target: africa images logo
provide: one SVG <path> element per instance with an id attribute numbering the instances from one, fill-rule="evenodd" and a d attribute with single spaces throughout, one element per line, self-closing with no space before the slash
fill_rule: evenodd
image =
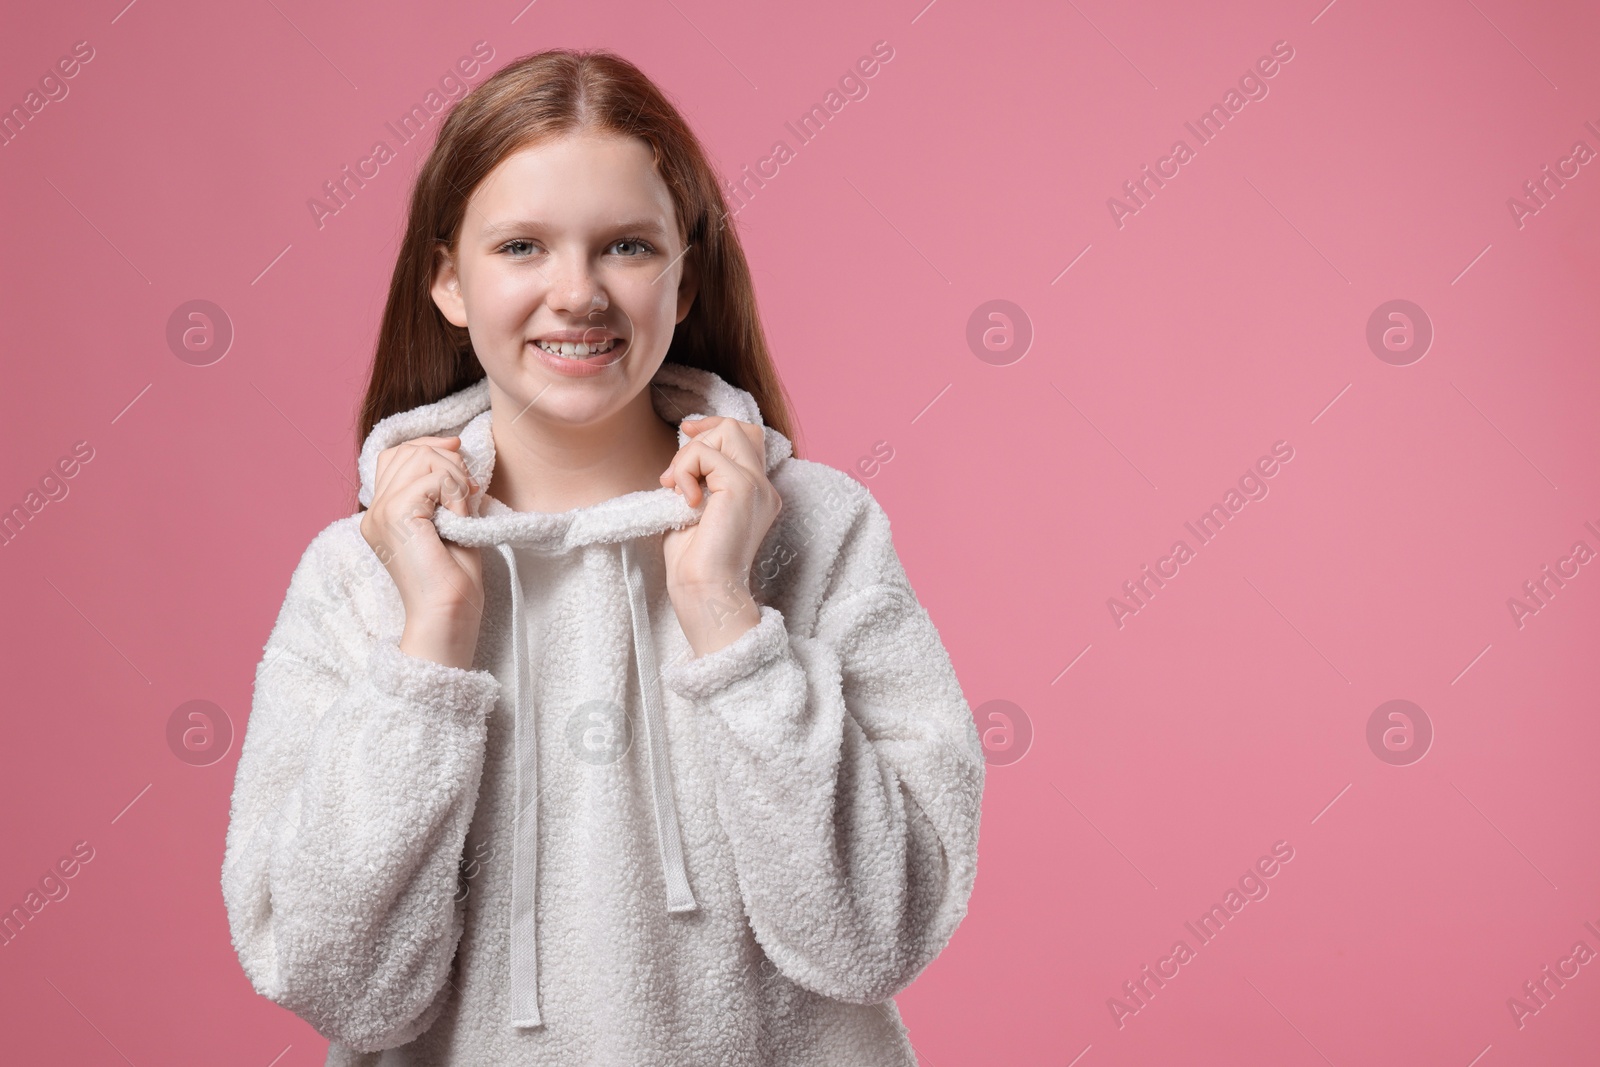
<path id="1" fill-rule="evenodd" d="M 1154 967 L 1146 963 L 1135 978 L 1123 983 L 1123 996 L 1107 998 L 1107 1006 L 1119 1030 L 1125 1026 L 1127 1018 L 1143 1011 L 1159 990 L 1181 973 L 1182 968 L 1198 958 L 1198 948 L 1210 944 L 1249 903 L 1263 901 L 1271 891 L 1268 880 L 1275 877 L 1295 857 L 1295 850 L 1286 839 L 1273 843 L 1270 855 L 1262 855 L 1215 903 L 1196 920 L 1184 922 L 1185 929 L 1195 940 L 1194 947 L 1184 938 L 1176 939 L 1167 955 L 1156 960 Z"/>

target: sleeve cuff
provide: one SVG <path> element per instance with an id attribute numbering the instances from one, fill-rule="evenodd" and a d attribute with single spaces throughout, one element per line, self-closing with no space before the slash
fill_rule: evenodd
<path id="1" fill-rule="evenodd" d="M 379 693 L 420 705 L 434 715 L 476 718 L 484 717 L 499 695 L 500 682 L 491 672 L 450 666 L 407 654 L 398 647 L 398 643 L 380 639 L 369 654 L 368 673 L 371 683 Z"/>
<path id="2" fill-rule="evenodd" d="M 663 684 L 686 699 L 700 700 L 740 681 L 768 664 L 788 648 L 788 635 L 782 612 L 769 605 L 760 605 L 760 622 L 730 644 L 707 654 L 667 668 L 662 672 Z"/>

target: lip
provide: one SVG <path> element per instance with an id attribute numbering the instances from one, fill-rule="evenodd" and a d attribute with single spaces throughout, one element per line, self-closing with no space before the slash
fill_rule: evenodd
<path id="1" fill-rule="evenodd" d="M 620 362 L 626 354 L 628 342 L 617 337 L 617 344 L 610 351 L 584 358 L 568 358 L 553 356 L 531 340 L 526 345 L 533 349 L 544 365 L 556 373 L 568 377 L 579 378 L 592 377 L 603 373 L 607 368 Z M 585 339 L 582 331 L 565 331 L 541 336 L 538 340 L 579 342 Z M 600 343 L 615 336 L 600 339 Z M 567 337 L 566 333 L 572 333 L 576 336 Z M 594 340 L 591 330 L 590 342 Z"/>

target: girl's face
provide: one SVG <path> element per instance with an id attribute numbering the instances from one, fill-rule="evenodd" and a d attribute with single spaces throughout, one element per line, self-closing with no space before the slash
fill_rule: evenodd
<path id="1" fill-rule="evenodd" d="M 466 329 L 490 382 L 492 402 L 522 415 L 572 425 L 596 424 L 615 414 L 646 389 L 666 355 L 676 324 L 687 317 L 697 286 L 677 224 L 671 193 L 655 168 L 650 147 L 640 139 L 581 130 L 513 153 L 490 173 L 470 196 L 454 260 L 442 250 L 431 294 L 447 320 Z"/>

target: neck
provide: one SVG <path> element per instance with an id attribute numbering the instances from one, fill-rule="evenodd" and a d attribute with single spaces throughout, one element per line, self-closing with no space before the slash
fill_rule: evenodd
<path id="1" fill-rule="evenodd" d="M 557 513 L 588 506 L 635 491 L 662 489 L 659 477 L 678 451 L 676 430 L 656 413 L 647 388 L 606 420 L 582 426 L 560 425 L 537 415 L 534 406 L 522 411 L 513 399 L 491 390 L 491 432 L 496 453 L 488 494 L 515 510 Z"/>

